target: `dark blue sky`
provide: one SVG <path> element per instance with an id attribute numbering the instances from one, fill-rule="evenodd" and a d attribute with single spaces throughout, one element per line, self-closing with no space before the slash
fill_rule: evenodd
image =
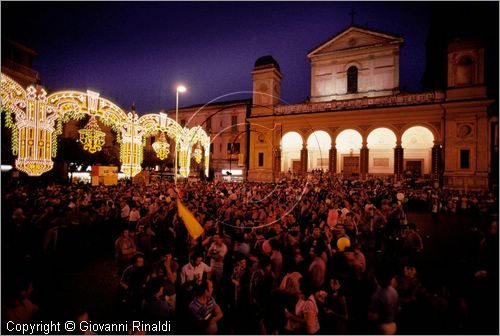
<path id="1" fill-rule="evenodd" d="M 288 104 L 303 101 L 310 93 L 310 64 L 306 56 L 308 51 L 349 26 L 351 19 L 349 11 L 356 10 L 355 23 L 365 27 L 401 35 L 405 38 L 400 57 L 401 69 L 400 83 L 403 90 L 418 91 L 425 66 L 425 43 L 429 26 L 428 3 L 396 2 L 109 2 L 62 3 L 55 2 L 36 3 L 2 2 L 2 36 L 10 36 L 38 52 L 33 68 L 39 71 L 42 83 L 52 92 L 65 89 L 94 90 L 127 110 L 135 100 L 139 114 L 154 112 L 175 107 L 175 86 L 182 81 L 189 89 L 181 98 L 181 106 L 203 103 L 222 95 L 237 91 L 251 91 L 251 71 L 257 57 L 270 54 L 279 62 L 283 74 L 282 97 Z M 223 98 L 227 100 L 251 97 L 250 93 Z"/>

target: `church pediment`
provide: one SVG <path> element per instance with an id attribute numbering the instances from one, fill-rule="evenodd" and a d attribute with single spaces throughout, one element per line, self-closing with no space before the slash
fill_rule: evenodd
<path id="1" fill-rule="evenodd" d="M 358 27 L 353 26 L 336 35 L 312 50 L 308 54 L 309 58 L 319 55 L 343 50 L 354 49 L 373 46 L 387 45 L 396 43 L 401 44 L 404 38 L 397 36 L 378 32 Z"/>

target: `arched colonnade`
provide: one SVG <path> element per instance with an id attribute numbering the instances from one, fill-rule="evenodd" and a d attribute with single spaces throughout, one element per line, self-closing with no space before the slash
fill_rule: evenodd
<path id="1" fill-rule="evenodd" d="M 358 176 L 365 179 L 367 175 L 380 176 L 394 175 L 399 178 L 407 174 L 417 177 L 424 176 L 435 177 L 439 174 L 442 148 L 439 133 L 432 125 L 420 124 L 408 124 L 399 129 L 389 126 L 381 125 L 365 130 L 355 127 L 338 128 L 334 132 L 320 129 L 303 132 L 296 130 L 290 130 L 283 133 L 280 144 L 281 166 L 279 168 L 282 173 L 292 172 L 298 174 L 317 169 L 334 174 L 342 174 L 346 176 Z"/>

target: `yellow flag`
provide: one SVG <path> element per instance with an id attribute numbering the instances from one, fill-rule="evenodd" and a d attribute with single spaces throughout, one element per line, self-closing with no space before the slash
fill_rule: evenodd
<path id="1" fill-rule="evenodd" d="M 179 199 L 178 197 L 177 199 L 178 215 L 183 221 L 189 233 L 193 238 L 193 239 L 197 239 L 204 231 L 203 227 L 202 227 L 190 211 L 183 205 Z"/>

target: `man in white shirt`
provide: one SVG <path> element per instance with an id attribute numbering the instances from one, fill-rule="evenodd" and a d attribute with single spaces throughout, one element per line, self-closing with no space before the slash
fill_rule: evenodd
<path id="1" fill-rule="evenodd" d="M 130 213 L 130 208 L 128 204 L 126 202 L 122 201 L 120 205 L 121 207 L 121 215 L 120 215 L 122 220 L 124 221 L 128 221 Z"/>
<path id="2" fill-rule="evenodd" d="M 139 210 L 134 206 L 133 206 L 129 213 L 129 227 L 130 229 L 135 231 L 136 229 L 137 223 L 141 217 L 140 214 Z"/>
<path id="3" fill-rule="evenodd" d="M 224 258 L 227 253 L 227 247 L 225 243 L 221 239 L 219 234 L 215 234 L 213 237 L 213 241 L 208 250 L 208 256 L 211 257 L 211 268 L 213 272 L 214 280 L 213 278 L 215 287 L 218 287 L 222 278 L 223 272 L 224 262 Z"/>
<path id="4" fill-rule="evenodd" d="M 208 273 L 207 274 L 208 279 L 212 270 L 209 266 L 202 261 L 203 257 L 200 253 L 194 253 L 191 257 L 191 261 L 187 264 L 182 267 L 180 275 L 180 284 L 190 289 L 195 283 L 197 284 L 201 283 L 204 273 Z"/>

